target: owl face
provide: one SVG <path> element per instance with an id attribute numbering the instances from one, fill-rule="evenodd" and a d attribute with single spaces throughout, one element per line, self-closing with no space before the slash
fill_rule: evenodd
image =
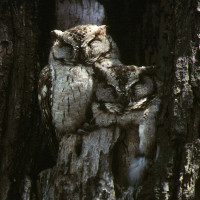
<path id="1" fill-rule="evenodd" d="M 102 57 L 103 57 L 110 51 L 111 47 L 111 40 L 110 36 L 106 34 L 106 26 L 104 25 L 100 26 L 94 25 L 82 25 L 67 30 L 64 32 L 57 30 L 52 31 L 52 32 L 56 38 L 57 39 L 53 46 L 52 51 L 54 58 L 57 59 L 61 60 L 65 63 L 71 64 L 74 63 L 92 64 Z"/>
<path id="2" fill-rule="evenodd" d="M 84 62 L 88 64 L 92 64 L 97 61 L 101 58 L 106 56 L 106 54 L 110 51 L 110 47 L 111 41 L 110 42 L 109 37 L 106 33 L 106 26 L 102 25 L 104 26 L 99 26 L 97 30 L 95 32 L 93 36 L 94 37 L 89 37 L 86 41 L 81 44 L 81 50 L 83 54 L 81 54 L 83 57 Z"/>

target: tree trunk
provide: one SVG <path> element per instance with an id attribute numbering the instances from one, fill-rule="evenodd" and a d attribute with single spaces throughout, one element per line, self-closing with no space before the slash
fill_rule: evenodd
<path id="1" fill-rule="evenodd" d="M 1 15 L 0 31 L 1 51 L 1 64 L 0 68 L 1 72 L 0 88 L 1 94 L 1 117 L 0 121 L 1 127 L 1 157 L 0 184 L 1 188 L 0 197 L 2 199 L 22 199 L 23 184 L 25 175 L 30 174 L 30 168 L 32 168 L 33 160 L 37 153 L 36 149 L 40 147 L 41 142 L 37 143 L 39 136 L 39 110 L 37 104 L 37 79 L 40 69 L 37 50 L 38 50 L 38 41 L 37 1 L 33 1 L 29 3 L 17 1 L 1 1 L 0 5 Z"/>
<path id="2" fill-rule="evenodd" d="M 21 200 L 54 199 L 146 199 L 173 200 L 200 199 L 200 136 L 199 132 L 200 122 L 200 93 L 199 36 L 200 25 L 199 21 L 200 7 L 199 2 L 194 0 L 184 1 L 176 0 L 162 1 L 155 1 L 145 0 L 141 1 L 99 0 L 34 0 L 30 1 L 20 0 L 1 0 L 0 5 L 0 140 L 0 199 L 4 200 L 17 199 Z M 142 186 L 137 192 L 128 187 L 125 171 L 127 170 L 119 158 L 129 161 L 132 148 L 133 135 L 123 134 L 117 126 L 95 130 L 84 136 L 76 135 L 66 135 L 60 143 L 58 157 L 55 164 L 48 151 L 47 143 L 41 123 L 40 113 L 37 100 L 37 91 L 38 77 L 41 70 L 47 63 L 51 44 L 50 31 L 54 29 L 64 30 L 80 24 L 108 24 L 110 34 L 116 42 L 120 50 L 121 59 L 125 64 L 148 65 L 158 65 L 157 76 L 163 83 L 161 91 L 162 96 L 156 134 L 157 150 L 157 156 L 143 181 Z M 135 135 L 139 127 L 135 126 L 132 131 Z"/>

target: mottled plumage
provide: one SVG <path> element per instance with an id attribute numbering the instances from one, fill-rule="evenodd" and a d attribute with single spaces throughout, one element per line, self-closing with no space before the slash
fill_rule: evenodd
<path id="1" fill-rule="evenodd" d="M 52 78 L 51 71 L 48 65 L 45 67 L 44 67 L 40 74 L 38 88 L 38 99 L 42 115 L 42 120 L 45 131 L 46 131 L 49 142 L 49 143 L 51 147 L 52 154 L 55 154 L 58 148 L 58 139 L 56 136 L 55 127 L 53 123 L 52 122 L 52 109 L 51 111 L 52 103 L 52 90 L 51 92 L 52 84 Z"/>
<path id="2" fill-rule="evenodd" d="M 142 156 L 138 158 L 133 159 L 133 163 L 130 168 L 130 180 L 134 184 L 144 175 L 138 175 L 138 173 L 143 173 L 146 169 L 149 162 L 147 158 L 151 157 L 150 155 L 155 144 L 156 116 L 159 110 L 160 100 L 157 94 L 157 89 L 158 85 L 156 80 L 152 75 L 157 67 L 138 67 L 134 65 L 125 65 L 119 61 L 119 52 L 115 43 L 106 31 L 106 26 L 86 25 L 82 25 L 67 30 L 64 32 L 57 30 L 52 31 L 56 39 L 50 53 L 48 66 L 42 70 L 39 80 L 39 92 L 38 96 L 42 115 L 42 119 L 48 135 L 51 148 L 56 151 L 59 142 L 63 135 L 77 133 L 77 130 L 82 128 L 92 117 L 96 127 L 108 127 L 113 124 L 131 132 L 131 126 L 138 125 L 138 129 L 140 139 L 135 146 L 137 146 Z M 132 155 L 133 158 L 137 155 Z"/>
<path id="3" fill-rule="evenodd" d="M 94 76 L 94 62 L 102 60 L 106 56 L 111 57 L 111 53 L 115 58 L 118 53 L 118 49 L 110 36 L 106 34 L 106 25 L 99 26 L 93 25 L 82 25 L 67 30 L 64 32 L 57 30 L 52 31 L 52 33 L 56 39 L 51 49 L 49 57 L 49 64 L 41 72 L 39 79 L 39 84 L 38 97 L 42 115 L 42 119 L 49 141 L 50 146 L 53 152 L 56 152 L 58 148 L 58 144 L 65 134 L 76 134 L 78 129 L 81 129 L 90 119 L 90 112 L 87 111 L 91 108 L 91 103 L 94 92 L 95 85 Z"/>

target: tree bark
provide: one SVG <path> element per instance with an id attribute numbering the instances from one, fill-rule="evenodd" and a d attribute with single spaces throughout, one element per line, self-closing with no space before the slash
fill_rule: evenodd
<path id="1" fill-rule="evenodd" d="M 0 171 L 1 175 L 0 184 L 1 188 L 0 197 L 2 199 L 21 199 L 21 194 L 22 184 L 25 174 L 30 173 L 31 163 L 36 152 L 32 150 L 40 146 L 36 143 L 39 136 L 38 118 L 39 118 L 36 94 L 37 94 L 37 78 L 40 70 L 37 51 L 38 45 L 37 39 L 38 35 L 37 14 L 37 1 L 33 1 L 29 3 L 16 1 L 4 1 L 0 3 L 1 15 L 1 26 L 0 30 L 1 34 L 1 113 L 1 169 Z"/>
<path id="2" fill-rule="evenodd" d="M 107 0 L 103 1 L 89 0 L 34 0 L 30 1 L 4 0 L 0 2 L 0 154 L 0 200 L 21 199 L 25 200 L 48 199 L 140 199 L 178 200 L 200 199 L 199 189 L 200 185 L 200 136 L 199 132 L 200 122 L 200 92 L 199 37 L 200 23 L 199 19 L 200 11 L 200 4 L 197 0 L 182 1 L 178 0 L 160 1 L 145 0 L 138 2 L 133 1 Z M 37 87 L 39 72 L 47 63 L 49 51 L 51 45 L 50 36 L 50 31 L 54 29 L 64 30 L 80 24 L 105 24 L 109 26 L 110 33 L 119 47 L 122 61 L 126 64 L 147 65 L 154 65 L 159 66 L 157 75 L 163 83 L 162 90 L 162 100 L 157 127 L 156 139 L 158 152 L 157 157 L 144 180 L 143 185 L 136 194 L 126 185 L 117 187 L 124 182 L 124 165 L 120 164 L 118 158 L 128 159 L 131 152 L 131 141 L 136 138 L 131 135 L 123 135 L 117 127 L 95 130 L 85 136 L 73 135 L 66 135 L 61 142 L 56 165 L 49 154 L 40 119 L 40 113 L 37 100 Z M 133 130 L 134 134 L 138 131 L 137 125 Z"/>

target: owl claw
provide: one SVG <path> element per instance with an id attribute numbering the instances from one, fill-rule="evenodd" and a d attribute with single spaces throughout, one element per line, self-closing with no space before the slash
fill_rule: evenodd
<path id="1" fill-rule="evenodd" d="M 78 129 L 77 132 L 78 134 L 87 135 L 88 134 L 95 129 L 95 125 L 91 125 L 87 123 L 83 124 L 82 128 Z"/>
<path id="2" fill-rule="evenodd" d="M 84 135 L 88 135 L 90 133 L 87 131 L 82 129 L 78 129 L 77 132 L 77 134 Z"/>

